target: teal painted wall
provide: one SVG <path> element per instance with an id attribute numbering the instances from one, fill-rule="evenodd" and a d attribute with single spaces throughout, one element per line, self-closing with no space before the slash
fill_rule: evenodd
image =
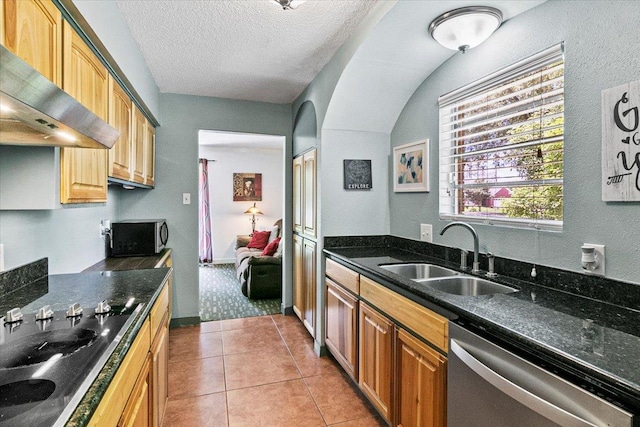
<path id="1" fill-rule="evenodd" d="M 606 203 L 601 201 L 601 90 L 639 79 L 640 61 L 640 28 L 638 22 L 640 3 L 631 1 L 595 2 L 549 1 L 506 22 L 488 41 L 464 54 L 455 55 L 427 78 L 406 105 L 391 134 L 391 145 L 395 146 L 425 138 L 431 139 L 431 192 L 415 194 L 389 192 L 391 234 L 418 240 L 420 223 L 434 224 L 434 242 L 472 250 L 472 237 L 464 230 L 452 230 L 442 237 L 437 234 L 447 222 L 438 219 L 438 96 L 455 89 L 560 42 L 565 41 L 565 200 L 564 229 L 562 233 L 539 232 L 486 225 L 475 226 L 480 238 L 482 252 L 490 251 L 500 256 L 576 271 L 580 270 L 580 246 L 586 242 L 606 245 L 606 277 L 638 283 L 640 279 L 640 203 Z"/>
<path id="2" fill-rule="evenodd" d="M 173 249 L 174 271 L 174 318 L 198 317 L 198 166 L 198 131 L 202 129 L 254 133 L 286 136 L 285 152 L 290 156 L 291 146 L 292 113 L 290 105 L 283 105 L 173 94 L 160 94 L 160 118 L 162 125 L 156 132 L 156 184 L 154 190 L 137 190 L 122 193 L 120 201 L 120 219 L 135 218 L 166 218 L 169 226 L 169 246 Z M 182 193 L 191 193 L 191 205 L 182 205 Z M 284 184 L 290 189 L 291 165 L 287 164 L 289 180 Z"/>

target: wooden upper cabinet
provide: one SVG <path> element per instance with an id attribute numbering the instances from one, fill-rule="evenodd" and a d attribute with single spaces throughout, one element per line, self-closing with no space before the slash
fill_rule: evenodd
<path id="1" fill-rule="evenodd" d="M 108 100 L 109 96 L 108 73 L 106 68 L 68 23 L 64 21 L 63 28 L 63 62 L 64 66 L 63 81 L 63 89 L 104 121 L 108 121 Z M 106 202 L 107 192 L 108 150 L 104 149 L 93 149 L 61 148 L 61 203 L 73 203 Z"/>
<path id="2" fill-rule="evenodd" d="M 145 180 L 145 138 L 147 134 L 146 129 L 146 119 L 141 111 L 133 105 L 132 135 L 133 163 L 133 181 L 137 183 L 144 184 Z"/>
<path id="3" fill-rule="evenodd" d="M 302 222 L 303 202 L 304 198 L 302 185 L 303 181 L 303 158 L 300 156 L 293 159 L 293 218 L 294 232 L 298 233 L 302 233 Z"/>
<path id="4" fill-rule="evenodd" d="M 0 20 L 2 24 L 2 31 L 0 31 L 0 43 L 33 67 L 43 75 L 57 85 L 62 87 L 62 16 L 60 12 L 51 0 L 3 0 L 0 9 Z"/>
<path id="5" fill-rule="evenodd" d="M 144 158 L 145 178 L 144 182 L 146 185 L 153 186 L 155 181 L 155 129 L 148 120 L 145 119 L 145 141 Z"/>
<path id="6" fill-rule="evenodd" d="M 303 233 L 315 237 L 316 235 L 316 191 L 317 187 L 316 176 L 316 155 L 317 151 L 315 149 L 308 152 L 303 156 L 304 188 L 304 192 L 303 209 L 304 213 L 303 222 Z"/>
<path id="7" fill-rule="evenodd" d="M 132 124 L 132 103 L 129 97 L 119 84 L 110 76 L 108 81 L 109 83 L 109 124 L 120 131 L 120 136 L 114 145 L 109 151 L 109 177 L 112 177 L 124 180 L 132 180 L 132 140 L 131 136 Z"/>

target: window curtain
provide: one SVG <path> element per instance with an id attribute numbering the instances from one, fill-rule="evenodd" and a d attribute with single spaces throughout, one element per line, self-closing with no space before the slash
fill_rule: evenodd
<path id="1" fill-rule="evenodd" d="M 211 235 L 210 213 L 209 194 L 208 169 L 208 160 L 200 158 L 199 161 L 199 262 L 206 264 L 212 263 L 213 255 Z"/>

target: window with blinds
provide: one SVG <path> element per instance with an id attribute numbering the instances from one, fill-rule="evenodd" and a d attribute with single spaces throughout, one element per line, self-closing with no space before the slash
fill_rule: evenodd
<path id="1" fill-rule="evenodd" d="M 440 194 L 440 217 L 444 219 L 461 219 L 467 221 L 561 231 L 563 218 L 563 152 L 564 118 L 564 74 L 563 45 L 559 44 L 549 49 L 439 98 L 440 168 L 439 172 Z"/>

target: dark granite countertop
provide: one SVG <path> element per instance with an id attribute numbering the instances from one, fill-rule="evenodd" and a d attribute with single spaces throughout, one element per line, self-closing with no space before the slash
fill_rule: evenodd
<path id="1" fill-rule="evenodd" d="M 624 402 L 630 402 L 633 408 L 640 408 L 640 369 L 638 363 L 640 352 L 640 311 L 623 307 L 523 281 L 503 276 L 499 276 L 491 280 L 517 288 L 519 292 L 508 294 L 499 294 L 470 297 L 447 294 L 378 267 L 382 264 L 417 261 L 433 263 L 457 270 L 459 266 L 439 259 L 391 247 L 360 246 L 356 247 L 333 247 L 325 249 L 325 253 L 331 258 L 453 320 L 473 325 L 532 355 L 550 366 L 570 372 L 571 377 L 583 382 L 594 384 L 606 390 L 612 399 L 620 398 Z M 586 335 L 583 328 L 587 318 L 592 321 L 592 328 Z"/>
<path id="2" fill-rule="evenodd" d="M 123 305 L 131 298 L 135 298 L 134 304 L 143 304 L 142 308 L 130 324 L 129 329 L 124 332 L 124 336 L 80 402 L 67 422 L 66 426 L 83 426 L 87 424 L 123 360 L 164 284 L 168 279 L 171 272 L 170 267 L 140 270 L 87 272 L 75 274 L 53 275 L 45 277 L 2 297 L 0 305 L 0 313 L 14 307 L 21 307 L 24 315 L 35 313 L 44 305 L 51 305 L 53 310 L 66 310 L 71 303 L 78 302 L 85 307 L 95 307 L 101 300 L 106 300 L 112 305 Z"/>
<path id="3" fill-rule="evenodd" d="M 94 271 L 119 271 L 124 270 L 147 269 L 156 268 L 161 261 L 169 256 L 171 252 L 171 248 L 165 248 L 159 253 L 154 255 L 144 256 L 112 257 L 108 257 L 85 269 L 83 272 Z"/>

